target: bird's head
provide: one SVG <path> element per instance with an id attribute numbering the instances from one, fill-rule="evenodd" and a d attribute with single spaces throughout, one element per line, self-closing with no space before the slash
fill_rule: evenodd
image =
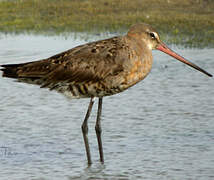
<path id="1" fill-rule="evenodd" d="M 211 77 L 212 77 L 212 75 L 201 68 L 193 63 L 189 61 L 172 50 L 165 44 L 161 41 L 159 35 L 157 31 L 149 25 L 144 23 L 139 23 L 141 24 L 136 24 L 131 27 L 127 34 L 129 37 L 133 37 L 138 40 L 138 41 L 143 43 L 144 46 L 147 46 L 148 49 L 153 50 L 159 50 L 167 54 L 184 63 L 207 75 Z"/>

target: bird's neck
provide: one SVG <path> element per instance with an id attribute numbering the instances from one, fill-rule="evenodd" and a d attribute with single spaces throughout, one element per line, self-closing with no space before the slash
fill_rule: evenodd
<path id="1" fill-rule="evenodd" d="M 142 41 L 135 38 L 136 39 L 132 39 L 132 37 L 128 37 L 130 36 L 126 37 L 126 41 L 128 44 L 130 48 L 130 52 L 131 66 L 129 72 L 127 76 L 127 81 L 132 81 L 127 84 L 133 85 L 144 79 L 147 76 L 151 69 L 153 61 L 152 52 L 146 44 L 146 43 Z"/>

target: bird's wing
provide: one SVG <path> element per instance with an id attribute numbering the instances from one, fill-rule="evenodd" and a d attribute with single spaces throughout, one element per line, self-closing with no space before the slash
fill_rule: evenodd
<path id="1" fill-rule="evenodd" d="M 42 87 L 47 87 L 51 88 L 59 83 L 69 83 L 94 82 L 99 81 L 110 75 L 118 74 L 116 73 L 123 71 L 123 61 L 126 57 L 119 54 L 125 51 L 124 44 L 120 42 L 122 42 L 122 37 L 117 37 L 108 39 L 94 42 L 79 46 L 46 59 L 38 61 L 20 64 L 2 65 L 3 76 L 7 77 L 16 78 L 24 82 L 42 85 Z"/>
<path id="2" fill-rule="evenodd" d="M 42 87 L 47 87 L 52 88 L 59 83 L 69 83 L 76 84 L 74 83 L 96 82 L 101 81 L 110 75 L 114 75 L 119 73 L 119 72 L 123 71 L 123 60 L 120 55 L 119 42 L 122 39 L 115 38 L 99 41 L 87 44 L 76 50 L 71 53 L 64 59 L 64 63 L 62 57 L 62 63 L 55 69 L 49 73 L 44 77 L 44 83 Z M 56 61 L 59 59 L 57 57 Z"/>

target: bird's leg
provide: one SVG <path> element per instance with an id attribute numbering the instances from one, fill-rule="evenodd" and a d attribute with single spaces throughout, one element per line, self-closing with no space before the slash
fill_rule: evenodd
<path id="1" fill-rule="evenodd" d="M 97 137 L 98 144 L 100 157 L 100 162 L 103 163 L 104 163 L 104 158 L 103 153 L 102 142 L 101 135 L 102 131 L 101 127 L 101 123 L 100 119 L 101 121 L 102 106 L 102 98 L 99 98 L 98 106 L 97 117 L 95 128 L 96 133 Z"/>
<path id="2" fill-rule="evenodd" d="M 88 138 L 88 119 L 90 115 L 94 102 L 94 98 L 92 97 L 90 100 L 90 101 L 86 115 L 84 121 L 82 125 L 82 129 L 83 137 L 85 145 L 86 152 L 88 161 L 88 165 L 91 165 L 92 163 L 91 158 L 89 145 Z"/>

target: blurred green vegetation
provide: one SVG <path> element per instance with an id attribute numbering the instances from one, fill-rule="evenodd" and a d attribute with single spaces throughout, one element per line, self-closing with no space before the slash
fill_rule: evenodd
<path id="1" fill-rule="evenodd" d="M 170 43 L 179 44 L 190 46 L 203 47 L 214 46 L 214 0 L 4 0 L 0 1 L 0 31 L 6 33 L 52 33 L 56 34 L 66 32 L 87 32 L 91 33 L 112 32 L 120 32 L 122 33 L 128 30 L 129 26 L 138 22 L 144 22 L 150 24 L 160 32 L 162 39 L 166 40 Z"/>

